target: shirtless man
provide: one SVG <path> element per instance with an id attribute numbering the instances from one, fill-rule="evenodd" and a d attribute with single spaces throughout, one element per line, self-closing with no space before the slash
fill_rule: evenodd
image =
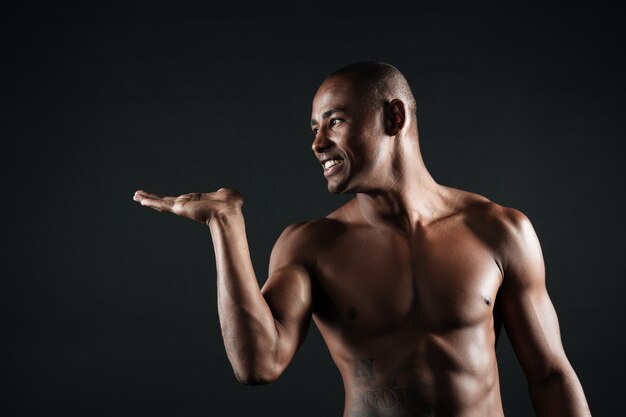
<path id="1" fill-rule="evenodd" d="M 583 390 L 564 352 L 560 338 L 557 317 L 545 287 L 543 259 L 538 239 L 528 218 L 519 211 L 499 205 L 479 195 L 437 184 L 425 168 L 419 147 L 415 100 L 406 80 L 394 66 L 381 63 L 357 63 L 336 71 L 323 82 L 313 100 L 311 127 L 314 134 L 312 150 L 320 162 L 331 193 L 351 193 L 357 196 L 324 218 L 292 224 L 282 232 L 271 253 L 268 279 L 260 290 L 249 254 L 242 212 L 243 196 L 231 189 L 169 197 L 138 191 L 133 198 L 142 205 L 199 221 L 209 226 L 216 255 L 218 310 L 225 347 L 237 380 L 245 384 L 264 384 L 276 380 L 287 367 L 306 336 L 312 318 L 316 323 L 342 376 L 345 392 L 344 417 L 405 416 L 503 417 L 496 357 L 496 342 L 503 324 L 528 380 L 529 391 L 538 417 L 591 416 Z"/>

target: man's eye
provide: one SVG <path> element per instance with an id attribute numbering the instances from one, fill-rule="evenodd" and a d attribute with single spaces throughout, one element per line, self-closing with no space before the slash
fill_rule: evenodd
<path id="1" fill-rule="evenodd" d="M 339 124 L 343 120 L 339 119 L 334 118 L 333 120 L 332 118 L 330 122 L 331 126 L 335 126 Z"/>
<path id="2" fill-rule="evenodd" d="M 318 128 L 314 128 L 313 131 L 313 132 L 316 136 L 319 130 Z"/>

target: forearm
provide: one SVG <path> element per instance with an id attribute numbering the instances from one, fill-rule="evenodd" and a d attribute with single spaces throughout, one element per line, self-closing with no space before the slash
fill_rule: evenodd
<path id="1" fill-rule="evenodd" d="M 209 223 L 215 251 L 217 274 L 217 295 L 218 311 L 222 333 L 227 354 L 237 378 L 240 382 L 252 384 L 267 382 L 274 378 L 273 360 L 277 336 L 277 332 L 272 313 L 260 290 L 250 257 L 245 229 L 244 218 L 240 210 L 216 216 Z"/>
<path id="2" fill-rule="evenodd" d="M 550 376 L 541 382 L 529 385 L 530 393 L 536 413 L 538 417 L 590 417 L 591 415 L 582 387 L 577 376 L 571 366 L 567 366 L 564 370 L 551 373 Z"/>

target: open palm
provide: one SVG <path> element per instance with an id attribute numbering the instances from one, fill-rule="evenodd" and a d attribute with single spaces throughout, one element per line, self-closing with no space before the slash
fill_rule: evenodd
<path id="1" fill-rule="evenodd" d="M 222 188 L 214 192 L 206 193 L 191 193 L 180 195 L 176 197 L 170 196 L 164 196 L 139 190 L 135 192 L 133 199 L 142 205 L 156 210 L 160 212 L 168 212 L 200 222 L 208 225 L 209 221 L 218 214 L 230 211 L 239 210 L 243 204 L 243 199 L 240 193 L 232 189 Z"/>

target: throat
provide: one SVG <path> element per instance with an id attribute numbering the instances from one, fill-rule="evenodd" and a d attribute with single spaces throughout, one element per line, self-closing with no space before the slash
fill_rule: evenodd
<path id="1" fill-rule="evenodd" d="M 360 212 L 364 220 L 373 225 L 390 225 L 404 232 L 411 234 L 452 215 L 456 212 L 454 205 L 444 192 L 443 187 L 436 184 L 436 188 L 422 188 L 415 191 L 406 190 L 394 191 L 387 191 L 357 194 L 357 199 Z"/>

